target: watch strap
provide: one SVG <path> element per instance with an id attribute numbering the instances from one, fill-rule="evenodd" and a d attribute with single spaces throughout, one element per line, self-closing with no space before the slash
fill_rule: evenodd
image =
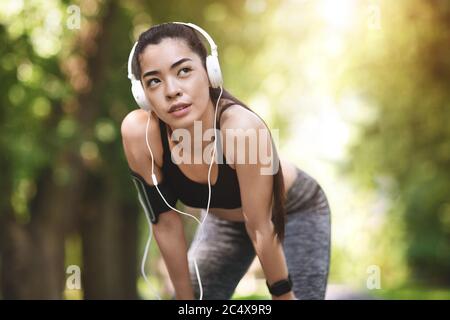
<path id="1" fill-rule="evenodd" d="M 275 296 L 280 296 L 287 293 L 291 291 L 293 286 L 292 281 L 290 275 L 288 275 L 288 278 L 276 282 L 271 285 L 270 286 L 266 280 L 266 284 L 270 293 Z"/>

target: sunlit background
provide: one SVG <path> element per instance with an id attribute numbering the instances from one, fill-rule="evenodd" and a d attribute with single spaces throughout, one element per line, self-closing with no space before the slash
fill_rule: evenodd
<path id="1" fill-rule="evenodd" d="M 139 34 L 153 24 L 169 21 L 189 21 L 204 27 L 217 42 L 226 88 L 256 111 L 279 136 L 278 147 L 283 155 L 317 180 L 326 192 L 332 208 L 332 257 L 327 299 L 450 299 L 450 84 L 450 5 L 448 1 L 404 0 L 312 0 L 280 1 L 250 0 L 212 1 L 2 0 L 0 4 L 0 80 L 1 85 L 0 138 L 1 192 L 0 232 L 1 261 L 0 297 L 11 299 L 55 298 L 76 299 L 90 298 L 155 299 L 153 293 L 138 271 L 148 233 L 147 226 L 128 173 L 120 135 L 120 124 L 125 115 L 135 107 L 126 75 L 126 62 L 130 48 Z M 257 258 L 235 291 L 234 299 L 270 299 L 259 263 Z M 152 285 L 167 300 L 173 293 L 164 264 L 154 240 L 146 267 Z M 81 289 L 74 280 L 70 266 L 79 266 Z M 186 231 L 190 240 L 196 224 L 186 220 Z"/>

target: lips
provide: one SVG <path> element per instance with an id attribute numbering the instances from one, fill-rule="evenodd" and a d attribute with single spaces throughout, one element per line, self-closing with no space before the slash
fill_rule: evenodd
<path id="1" fill-rule="evenodd" d="M 169 110 L 168 112 L 171 113 L 175 111 L 181 110 L 191 105 L 192 104 L 184 103 L 179 103 L 172 105 Z"/>

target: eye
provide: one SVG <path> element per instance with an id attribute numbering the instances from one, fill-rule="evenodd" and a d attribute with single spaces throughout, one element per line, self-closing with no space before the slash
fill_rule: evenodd
<path id="1" fill-rule="evenodd" d="M 184 74 L 186 74 L 190 72 L 191 70 L 192 72 L 192 69 L 188 67 L 183 67 L 185 68 L 180 69 L 179 74 L 182 74 L 180 73 L 185 72 Z"/>
<path id="2" fill-rule="evenodd" d="M 154 81 L 158 81 L 160 80 L 156 78 L 153 78 L 149 79 L 146 83 L 146 85 L 147 87 L 152 86 L 153 82 Z"/>

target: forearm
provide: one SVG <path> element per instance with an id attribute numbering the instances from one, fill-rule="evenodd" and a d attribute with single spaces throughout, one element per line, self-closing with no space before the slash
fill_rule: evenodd
<path id="1" fill-rule="evenodd" d="M 247 230 L 252 242 L 266 278 L 267 282 L 271 284 L 288 277 L 288 270 L 282 245 L 278 239 L 273 233 L 274 227 L 271 222 L 254 228 L 247 226 Z M 272 296 L 273 299 L 293 299 L 295 298 L 292 292 L 279 297 Z"/>
<path id="2" fill-rule="evenodd" d="M 160 214 L 160 221 L 154 225 L 154 234 L 169 274 L 171 280 L 175 290 L 176 299 L 194 299 L 193 289 L 190 278 L 187 255 L 187 245 L 181 218 L 176 212 L 172 211 Z"/>

